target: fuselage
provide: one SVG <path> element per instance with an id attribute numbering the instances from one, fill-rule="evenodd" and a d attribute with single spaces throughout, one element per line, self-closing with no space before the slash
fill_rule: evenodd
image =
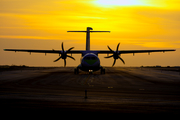
<path id="1" fill-rule="evenodd" d="M 103 69 L 100 65 L 100 61 L 97 55 L 99 54 L 94 53 L 91 51 L 90 50 L 90 33 L 95 32 L 111 32 L 109 31 L 90 31 L 94 29 L 90 27 L 89 27 L 88 26 L 86 31 L 67 31 L 70 32 L 85 32 L 86 34 L 86 52 L 83 52 L 82 55 L 81 63 L 77 68 L 77 72 L 79 68 L 80 69 L 83 71 L 86 71 L 91 72 L 96 71 L 100 69 L 102 69 L 103 71 Z M 75 72 L 76 74 L 76 71 Z"/>
<path id="2" fill-rule="evenodd" d="M 86 54 L 85 54 L 81 60 L 81 64 L 78 66 L 81 70 L 85 71 L 89 71 L 87 72 L 91 71 L 95 71 L 99 70 L 101 66 L 100 65 L 100 61 L 97 55 L 93 53 L 88 53 Z"/>

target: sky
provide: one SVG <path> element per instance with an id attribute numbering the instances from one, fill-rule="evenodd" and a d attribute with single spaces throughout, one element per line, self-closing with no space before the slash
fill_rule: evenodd
<path id="1" fill-rule="evenodd" d="M 180 66 L 180 6 L 180 0 L 99 0 L 0 0 L 0 65 L 16 65 L 39 66 L 63 66 L 63 60 L 56 62 L 52 62 L 59 57 L 59 55 L 53 54 L 49 54 L 33 53 L 32 54 L 21 52 L 11 52 L 3 51 L 3 49 L 24 49 L 61 50 L 61 43 L 64 42 L 64 48 L 68 49 L 75 46 L 74 50 L 85 50 L 86 36 L 84 33 L 67 33 L 68 30 L 86 30 L 86 27 L 91 27 L 95 30 L 99 30 L 112 31 L 109 33 L 91 33 L 91 50 L 108 50 L 107 45 L 108 45 L 115 50 L 118 43 L 120 43 L 120 50 L 134 50 L 169 49 L 176 49 L 176 52 L 158 53 L 151 53 L 151 55 L 143 53 L 133 55 L 131 54 L 126 54 L 120 55 L 126 63 L 125 65 L 119 60 L 117 61 L 115 66 L 153 66 L 157 65 L 166 66 Z M 76 61 L 67 58 L 67 66 L 76 66 L 80 64 L 81 55 L 72 55 L 75 57 Z M 111 66 L 113 63 L 113 59 L 105 59 L 105 55 L 98 55 L 101 61 L 101 65 L 106 66 Z"/>

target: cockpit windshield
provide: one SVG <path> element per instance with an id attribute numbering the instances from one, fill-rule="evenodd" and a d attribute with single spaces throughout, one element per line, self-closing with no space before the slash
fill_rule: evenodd
<path id="1" fill-rule="evenodd" d="M 97 60 L 97 58 L 93 56 L 91 57 L 92 56 L 88 56 L 83 59 L 88 60 Z"/>

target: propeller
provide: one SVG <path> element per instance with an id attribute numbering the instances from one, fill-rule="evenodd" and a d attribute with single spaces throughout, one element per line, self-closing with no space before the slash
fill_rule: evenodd
<path id="1" fill-rule="evenodd" d="M 111 66 L 114 66 L 116 62 L 116 59 L 119 59 L 125 64 L 124 60 L 119 56 L 120 54 L 118 51 L 118 50 L 120 43 L 117 45 L 117 47 L 116 51 L 114 51 L 108 46 L 107 46 L 110 51 L 113 52 L 113 55 L 105 57 L 105 58 L 109 58 L 113 57 L 114 59 L 113 65 Z"/>
<path id="2" fill-rule="evenodd" d="M 66 51 L 64 51 L 64 50 L 63 41 L 61 46 L 62 48 L 61 56 L 57 59 L 53 61 L 56 62 L 61 59 L 64 59 L 64 68 L 66 65 L 66 58 L 68 57 L 74 60 L 75 60 L 75 58 L 71 56 L 67 55 L 67 53 L 71 51 L 74 47 L 72 47 Z"/>

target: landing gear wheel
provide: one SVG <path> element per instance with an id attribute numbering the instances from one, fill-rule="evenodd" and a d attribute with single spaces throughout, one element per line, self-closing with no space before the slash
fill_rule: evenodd
<path id="1" fill-rule="evenodd" d="M 103 68 L 101 68 L 101 74 L 105 74 L 105 69 Z"/>
<path id="2" fill-rule="evenodd" d="M 94 74 L 92 73 L 94 72 L 89 72 L 90 75 Z"/>
<path id="3" fill-rule="evenodd" d="M 77 68 L 74 69 L 74 74 L 79 74 L 79 69 Z"/>
<path id="4" fill-rule="evenodd" d="M 89 74 L 93 74 L 93 70 L 89 70 Z"/>
<path id="5" fill-rule="evenodd" d="M 75 67 L 74 72 L 75 75 L 77 73 L 77 69 Z"/>
<path id="6" fill-rule="evenodd" d="M 105 69 L 103 69 L 103 73 L 105 74 Z"/>

